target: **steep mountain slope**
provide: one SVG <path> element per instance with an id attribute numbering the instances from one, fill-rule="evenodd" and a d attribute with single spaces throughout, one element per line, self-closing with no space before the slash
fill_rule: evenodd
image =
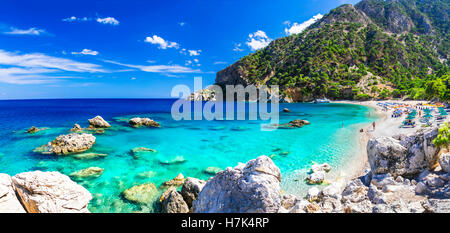
<path id="1" fill-rule="evenodd" d="M 279 85 L 282 95 L 286 101 L 309 101 L 314 98 L 326 96 L 335 99 L 366 99 L 372 97 L 382 98 L 407 96 L 420 99 L 438 97 L 442 99 L 450 99 L 448 59 L 450 43 L 448 17 L 450 9 L 450 0 L 363 0 L 354 6 L 347 4 L 332 10 L 320 20 L 301 33 L 275 40 L 265 48 L 246 56 L 217 74 L 215 83 L 223 86 L 229 84 Z"/>

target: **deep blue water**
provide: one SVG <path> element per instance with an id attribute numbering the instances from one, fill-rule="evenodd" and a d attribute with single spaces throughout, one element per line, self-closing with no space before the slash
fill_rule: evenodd
<path id="1" fill-rule="evenodd" d="M 121 197 L 120 192 L 134 185 L 152 181 L 157 186 L 181 173 L 185 175 L 205 179 L 212 175 L 205 173 L 206 167 L 217 167 L 223 169 L 229 166 L 235 166 L 240 162 L 244 162 L 264 154 L 272 157 L 274 161 L 280 168 L 283 176 L 282 189 L 285 193 L 303 194 L 308 187 L 303 180 L 312 162 L 328 162 L 336 172 L 354 158 L 358 145 L 357 135 L 359 127 L 374 120 L 373 110 L 363 106 L 342 104 L 280 104 L 280 110 L 286 107 L 290 109 L 290 113 L 280 112 L 280 123 L 284 123 L 297 119 L 309 120 L 311 124 L 302 128 L 270 131 L 261 131 L 260 124 L 268 121 L 236 121 L 176 121 L 171 118 L 170 110 L 174 99 L 67 99 L 63 100 L 14 100 L 0 101 L 0 172 L 12 175 L 21 172 L 34 170 L 59 171 L 68 175 L 73 172 L 85 168 L 95 166 L 106 169 L 98 179 L 75 180 L 88 189 L 95 196 L 88 208 L 94 212 L 108 212 L 157 211 L 154 205 L 141 206 L 128 202 Z M 61 134 L 65 134 L 77 123 L 84 127 L 88 126 L 87 119 L 100 115 L 113 126 L 104 133 L 96 136 L 96 143 L 88 152 L 106 153 L 106 157 L 87 160 L 79 160 L 70 156 L 43 155 L 32 152 L 33 149 L 50 141 Z M 149 117 L 159 122 L 163 127 L 156 129 L 144 128 L 134 129 L 121 119 L 135 116 Z M 136 147 L 147 147 L 158 150 L 158 153 L 142 153 L 137 159 L 130 154 L 130 150 Z M 31 126 L 51 128 L 31 135 L 24 132 Z M 164 163 L 182 157 L 186 162 L 171 164 Z"/>

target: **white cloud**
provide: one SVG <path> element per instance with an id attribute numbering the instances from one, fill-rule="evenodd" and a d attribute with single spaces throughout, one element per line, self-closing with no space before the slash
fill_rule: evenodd
<path id="1" fill-rule="evenodd" d="M 136 78 L 134 77 L 129 78 L 132 80 L 136 80 Z"/>
<path id="2" fill-rule="evenodd" d="M 271 41 L 273 40 L 269 38 L 264 31 L 258 30 L 257 32 L 249 34 L 249 38 L 246 43 L 253 51 L 266 47 Z"/>
<path id="3" fill-rule="evenodd" d="M 105 72 L 100 66 L 95 64 L 78 62 L 73 60 L 62 58 L 54 57 L 43 54 L 38 53 L 24 54 L 22 55 L 15 53 L 0 50 L 0 65 L 17 66 L 31 68 L 43 68 L 56 69 L 64 71 L 81 72 Z"/>
<path id="4" fill-rule="evenodd" d="M 119 23 L 119 21 L 112 17 L 107 17 L 105 18 L 97 18 L 96 21 L 100 23 L 105 24 L 118 25 Z"/>
<path id="5" fill-rule="evenodd" d="M 312 18 L 304 22 L 299 24 L 295 22 L 294 22 L 290 28 L 285 28 L 285 33 L 288 35 L 296 34 L 300 33 L 306 29 L 306 28 L 315 23 L 315 22 L 323 17 L 323 15 L 319 13 Z"/>
<path id="6" fill-rule="evenodd" d="M 222 61 L 217 61 L 212 64 L 217 65 L 228 64 L 228 62 Z"/>
<path id="7" fill-rule="evenodd" d="M 5 32 L 4 33 L 4 34 L 17 35 L 39 35 L 47 33 L 44 31 L 46 30 L 35 28 L 34 27 L 29 29 L 18 29 L 13 27 L 12 29 L 11 27 L 11 31 Z"/>
<path id="8" fill-rule="evenodd" d="M 242 44 L 240 43 L 235 43 L 235 47 L 234 47 L 233 51 L 238 51 L 239 52 L 244 50 L 241 48 Z"/>
<path id="9" fill-rule="evenodd" d="M 64 19 L 62 19 L 62 21 L 69 22 L 80 21 L 84 22 L 86 21 L 90 21 L 93 19 L 85 17 L 80 18 L 73 16 L 72 16 Z"/>
<path id="10" fill-rule="evenodd" d="M 190 56 L 199 56 L 202 51 L 203 50 L 188 50 Z"/>
<path id="11" fill-rule="evenodd" d="M 179 48 L 179 44 L 175 42 L 171 42 L 167 41 L 160 37 L 156 35 L 153 35 L 153 37 L 146 37 L 145 42 L 153 44 L 159 45 L 160 50 L 161 49 L 174 48 L 178 49 Z"/>
<path id="12" fill-rule="evenodd" d="M 179 73 L 201 73 L 201 71 L 197 69 L 193 69 L 188 67 L 177 65 L 154 65 L 146 66 L 138 65 L 126 64 L 108 60 L 104 60 L 104 62 L 106 62 L 127 67 L 138 69 L 145 72 L 156 73 L 168 74 Z"/>
<path id="13" fill-rule="evenodd" d="M 94 51 L 89 49 L 84 49 L 80 52 L 72 52 L 72 54 L 78 54 L 87 55 L 91 55 L 95 56 L 98 55 L 98 51 Z"/>
<path id="14" fill-rule="evenodd" d="M 184 22 L 179 22 L 178 25 L 182 27 L 187 23 Z"/>

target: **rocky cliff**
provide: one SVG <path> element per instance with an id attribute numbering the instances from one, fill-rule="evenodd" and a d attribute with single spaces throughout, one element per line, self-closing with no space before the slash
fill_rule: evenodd
<path id="1" fill-rule="evenodd" d="M 332 10 L 321 19 L 301 33 L 275 40 L 266 47 L 247 56 L 217 73 L 215 83 L 221 86 L 241 84 L 245 86 L 251 84 L 258 86 L 263 84 L 280 86 L 282 97 L 290 101 L 309 101 L 317 97 L 324 97 L 339 99 L 346 99 L 374 97 L 384 98 L 388 96 L 416 95 L 412 88 L 425 88 L 425 82 L 419 81 L 444 77 L 447 81 L 448 76 L 449 34 L 448 13 L 450 9 L 450 2 L 446 0 L 412 0 L 363 0 L 354 6 L 347 4 Z"/>

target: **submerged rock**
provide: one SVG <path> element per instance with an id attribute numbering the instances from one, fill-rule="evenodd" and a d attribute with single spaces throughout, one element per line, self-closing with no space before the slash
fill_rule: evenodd
<path id="1" fill-rule="evenodd" d="M 97 167 L 88 167 L 90 168 L 83 169 L 76 172 L 71 173 L 70 176 L 76 178 L 89 178 L 94 177 L 96 178 L 102 175 L 104 170 L 103 168 Z"/>
<path id="2" fill-rule="evenodd" d="M 197 199 L 198 195 L 206 184 L 206 181 L 190 177 L 188 177 L 185 181 L 183 185 L 181 190 L 181 194 L 189 207 L 191 207 L 193 202 L 193 201 Z"/>
<path id="3" fill-rule="evenodd" d="M 72 134 L 62 135 L 58 136 L 56 139 L 52 141 L 47 144 L 37 148 L 33 151 L 45 154 L 52 154 L 50 153 L 59 154 L 65 154 L 81 152 L 85 151 L 91 148 L 95 142 L 96 137 L 91 134 L 80 134 L 70 133 Z"/>
<path id="4" fill-rule="evenodd" d="M 144 118 L 136 117 L 129 120 L 129 124 L 133 127 L 147 126 L 148 127 L 160 127 L 160 124 L 153 120 L 149 118 Z"/>
<path id="5" fill-rule="evenodd" d="M 107 155 L 108 154 L 98 153 L 89 152 L 87 153 L 82 153 L 76 154 L 72 154 L 71 157 L 78 159 L 92 159 L 102 157 L 106 157 Z"/>
<path id="6" fill-rule="evenodd" d="M 156 176 L 156 172 L 152 171 L 147 171 L 139 173 L 135 176 L 142 178 L 150 178 Z"/>
<path id="7" fill-rule="evenodd" d="M 156 152 L 156 150 L 144 147 L 136 147 L 138 148 L 134 148 L 130 151 L 133 153 L 146 152 Z"/>
<path id="8" fill-rule="evenodd" d="M 156 150 L 144 147 L 136 147 L 138 148 L 133 148 L 131 151 L 132 154 L 134 158 L 139 158 L 139 153 L 148 152 L 157 152 Z"/>
<path id="9" fill-rule="evenodd" d="M 32 213 L 88 213 L 87 205 L 92 198 L 91 194 L 83 187 L 72 181 L 69 177 L 58 172 L 47 172 L 35 171 L 33 172 L 27 172 L 18 174 L 12 177 L 12 180 L 18 197 L 27 212 Z"/>
<path id="10" fill-rule="evenodd" d="M 279 169 L 268 156 L 261 156 L 256 159 L 248 161 L 245 165 L 239 165 L 234 168 L 229 168 L 220 172 L 210 179 L 203 188 L 198 197 L 193 203 L 193 211 L 199 213 L 273 213 L 278 212 L 280 205 L 280 188 L 281 174 Z"/>
<path id="11" fill-rule="evenodd" d="M 26 212 L 19 200 L 17 198 L 11 178 L 9 175 L 0 173 L 0 213 L 24 213 Z"/>
<path id="12" fill-rule="evenodd" d="M 186 162 L 186 161 L 183 156 L 178 156 L 174 158 L 169 160 L 159 160 L 160 163 L 166 165 L 175 164 L 182 163 Z"/>
<path id="13" fill-rule="evenodd" d="M 146 184 L 137 185 L 130 188 L 122 192 L 122 194 L 124 198 L 130 201 L 140 204 L 147 204 L 157 200 L 158 195 L 158 191 L 156 187 L 153 183 L 144 183 Z"/>
<path id="14" fill-rule="evenodd" d="M 89 128 L 93 129 L 102 128 L 108 128 L 112 126 L 100 116 L 97 116 L 91 119 L 88 119 L 89 124 Z"/>
<path id="15" fill-rule="evenodd" d="M 222 171 L 222 169 L 217 167 L 208 167 L 203 171 L 207 174 L 214 175 L 221 171 Z"/>
<path id="16" fill-rule="evenodd" d="M 432 142 L 438 133 L 437 128 L 433 128 L 433 129 L 409 135 L 400 135 L 393 137 L 380 137 L 368 140 L 367 151 L 371 169 L 374 174 L 389 173 L 396 177 L 397 176 L 409 177 L 420 173 L 422 170 L 433 167 L 436 163 L 438 159 L 438 148 L 436 148 Z"/>
<path id="17" fill-rule="evenodd" d="M 187 213 L 189 212 L 189 208 L 185 201 L 183 199 L 182 195 L 178 192 L 177 192 L 175 188 L 171 188 L 165 192 L 161 198 L 162 210 L 163 213 Z"/>

